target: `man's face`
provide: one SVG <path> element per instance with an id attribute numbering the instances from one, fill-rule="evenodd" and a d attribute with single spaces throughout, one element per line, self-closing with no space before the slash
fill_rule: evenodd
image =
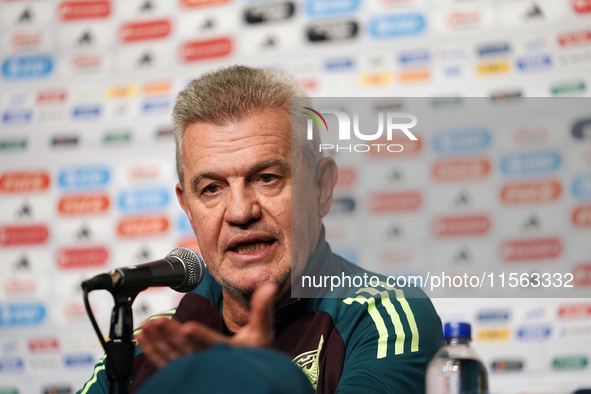
<path id="1" fill-rule="evenodd" d="M 214 277 L 226 290 L 238 295 L 247 295 L 263 282 L 272 281 L 278 283 L 280 295 L 290 287 L 292 235 L 291 195 L 293 183 L 291 173 L 292 164 L 290 118 L 282 109 L 269 109 L 257 113 L 237 123 L 232 123 L 222 126 L 200 123 L 190 124 L 186 129 L 183 141 L 182 158 L 184 173 L 183 190 L 177 185 L 177 195 L 190 220 L 206 264 Z M 302 251 L 300 258 L 304 264 L 316 245 L 321 226 L 321 218 L 318 212 L 318 202 L 313 176 L 297 176 L 298 187 L 310 190 L 295 218 L 297 225 L 307 227 L 305 232 L 310 239 L 307 250 Z M 299 153 L 293 159 L 298 168 L 306 168 L 303 156 Z"/>

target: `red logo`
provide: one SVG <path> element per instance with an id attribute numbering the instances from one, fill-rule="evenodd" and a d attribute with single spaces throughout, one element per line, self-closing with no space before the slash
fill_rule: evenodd
<path id="1" fill-rule="evenodd" d="M 446 18 L 446 23 L 448 27 L 462 27 L 466 25 L 472 25 L 481 22 L 483 16 L 480 11 L 471 11 L 463 12 L 457 11 L 449 14 Z"/>
<path id="2" fill-rule="evenodd" d="M 584 304 L 570 304 L 559 307 L 558 315 L 560 318 L 564 318 L 568 319 L 573 318 L 587 318 L 591 316 L 591 304 L 588 303 Z"/>
<path id="3" fill-rule="evenodd" d="M 59 268 L 64 269 L 97 267 L 106 265 L 109 255 L 107 248 L 103 247 L 89 247 L 85 248 L 69 248 L 60 250 L 57 255 L 57 263 Z"/>
<path id="4" fill-rule="evenodd" d="M 165 216 L 155 216 L 153 217 L 136 217 L 124 218 L 120 220 L 117 229 L 119 236 L 126 238 L 133 237 L 157 235 L 165 233 L 169 227 L 169 219 Z"/>
<path id="5" fill-rule="evenodd" d="M 184 43 L 181 49 L 181 59 L 186 62 L 188 62 L 227 56 L 230 52 L 232 48 L 232 43 L 229 37 L 203 41 L 196 41 Z"/>
<path id="6" fill-rule="evenodd" d="M 384 138 L 376 140 L 375 144 L 381 144 L 384 146 L 380 146 L 378 151 L 377 147 L 373 147 L 369 152 L 371 156 L 378 157 L 391 158 L 402 155 L 413 155 L 419 153 L 422 149 L 422 139 L 418 137 L 417 141 L 411 140 L 405 137 L 393 137 L 391 141 Z M 402 145 L 404 149 L 400 152 L 397 152 L 396 155 L 392 155 L 392 153 L 388 151 L 387 146 L 389 145 Z"/>
<path id="7" fill-rule="evenodd" d="M 43 338 L 36 338 L 28 340 L 28 347 L 31 353 L 58 351 L 59 349 L 59 343 L 57 338 L 51 337 L 47 337 Z"/>
<path id="8" fill-rule="evenodd" d="M 0 191 L 6 193 L 36 192 L 45 190 L 48 188 L 50 181 L 49 174 L 44 171 L 20 171 L 16 172 L 8 172 L 3 174 L 0 178 Z"/>
<path id="9" fill-rule="evenodd" d="M 65 1 L 60 4 L 59 11 L 60 19 L 64 21 L 86 19 L 97 19 L 109 17 L 111 9 L 109 1 L 105 0 L 96 0 L 94 1 Z"/>
<path id="10" fill-rule="evenodd" d="M 439 237 L 464 236 L 479 235 L 487 233 L 490 227 L 490 219 L 485 215 L 469 215 L 471 216 L 444 217 L 436 219 L 433 227 L 435 235 Z"/>
<path id="11" fill-rule="evenodd" d="M 433 166 L 433 177 L 438 180 L 447 181 L 474 179 L 482 178 L 488 175 L 491 166 L 489 160 L 485 158 L 480 158 L 478 159 L 455 159 L 439 161 Z"/>
<path id="12" fill-rule="evenodd" d="M 5 288 L 6 295 L 10 297 L 15 294 L 31 294 L 35 292 L 37 288 L 37 282 L 33 280 L 11 280 L 6 283 Z"/>
<path id="13" fill-rule="evenodd" d="M 147 22 L 141 22 L 127 23 L 122 26 L 120 32 L 120 37 L 122 42 L 132 42 L 165 38 L 171 33 L 171 24 L 169 20 L 163 19 L 164 20 L 159 20 Z"/>
<path id="14" fill-rule="evenodd" d="M 591 205 L 583 205 L 578 207 L 573 211 L 572 216 L 572 220 L 575 226 L 580 227 L 587 227 L 591 226 Z"/>
<path id="15" fill-rule="evenodd" d="M 517 130 L 514 134 L 514 140 L 517 145 L 520 145 L 525 143 L 529 143 L 535 141 L 541 141 L 547 139 L 549 132 L 547 128 L 529 128 L 525 127 Z"/>
<path id="16" fill-rule="evenodd" d="M 40 244 L 45 243 L 49 235 L 48 228 L 44 225 L 29 225 L 25 226 L 7 226 L 0 228 L 0 245 L 5 246 L 10 246 L 29 245 Z"/>
<path id="17" fill-rule="evenodd" d="M 41 33 L 33 33 L 29 34 L 25 33 L 21 33 L 19 34 L 15 34 L 12 40 L 12 45 L 15 50 L 18 50 L 23 47 L 28 47 L 40 44 L 41 43 L 42 35 Z"/>
<path id="18" fill-rule="evenodd" d="M 560 45 L 564 47 L 582 45 L 591 43 L 591 30 L 581 30 L 579 31 L 566 33 L 558 36 L 558 41 Z"/>
<path id="19" fill-rule="evenodd" d="M 575 281 L 575 285 L 580 286 L 591 286 L 591 263 L 586 264 L 581 264 L 575 267 L 573 271 L 574 281 Z"/>
<path id="20" fill-rule="evenodd" d="M 64 90 L 49 90 L 45 91 L 38 92 L 37 101 L 38 104 L 51 104 L 58 103 L 60 104 L 65 102 L 67 97 L 67 92 Z"/>
<path id="21" fill-rule="evenodd" d="M 554 201 L 560 196 L 562 188 L 559 182 L 554 180 L 548 181 L 534 181 L 511 184 L 504 186 L 501 192 L 501 200 L 507 204 L 513 204 L 530 203 Z"/>
<path id="22" fill-rule="evenodd" d="M 299 81 L 303 89 L 308 92 L 311 92 L 317 89 L 319 84 L 317 79 L 311 78 L 304 78 Z"/>
<path id="23" fill-rule="evenodd" d="M 371 196 L 370 201 L 370 211 L 376 213 L 410 211 L 418 209 L 422 202 L 421 196 L 418 192 L 412 191 L 410 192 L 377 193 Z"/>
<path id="24" fill-rule="evenodd" d="M 78 215 L 102 213 L 106 212 L 110 206 L 109 197 L 105 194 L 82 194 L 78 195 L 68 195 L 61 198 L 58 204 L 58 210 L 60 214 L 69 216 L 74 215 Z"/>
<path id="25" fill-rule="evenodd" d="M 91 71 L 101 66 L 103 62 L 103 55 L 79 55 L 74 57 L 72 61 L 72 67 L 75 72 Z"/>
<path id="26" fill-rule="evenodd" d="M 557 238 L 547 238 L 543 239 L 526 240 L 514 241 L 509 241 L 504 243 L 501 248 L 501 254 L 504 260 L 508 262 L 514 262 L 545 259 L 553 259 L 560 255 L 562 248 L 562 242 Z"/>
<path id="27" fill-rule="evenodd" d="M 338 178 L 336 186 L 342 187 L 346 187 L 349 186 L 353 184 L 356 178 L 356 173 L 354 169 L 352 168 L 339 168 L 338 173 Z"/>
<path id="28" fill-rule="evenodd" d="M 181 0 L 181 4 L 185 7 L 190 8 L 194 8 L 198 7 L 207 6 L 224 3 L 230 1 L 228 0 Z"/>
<path id="29" fill-rule="evenodd" d="M 591 12 L 591 0 L 571 0 L 572 2 L 573 9 L 576 13 L 580 14 L 589 13 Z"/>

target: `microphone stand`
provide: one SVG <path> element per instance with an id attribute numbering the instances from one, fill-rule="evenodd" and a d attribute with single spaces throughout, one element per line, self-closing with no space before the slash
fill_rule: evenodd
<path id="1" fill-rule="evenodd" d="M 129 385 L 133 376 L 133 371 L 135 346 L 132 340 L 133 332 L 133 315 L 131 307 L 138 293 L 142 290 L 134 289 L 123 290 L 115 289 L 110 290 L 114 300 L 115 304 L 112 311 L 110 330 L 110 341 L 105 344 L 107 352 L 109 355 L 106 359 L 106 376 L 109 387 L 109 394 L 129 394 Z"/>

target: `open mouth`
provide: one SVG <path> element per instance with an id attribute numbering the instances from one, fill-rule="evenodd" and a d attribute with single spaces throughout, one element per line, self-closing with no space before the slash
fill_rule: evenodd
<path id="1" fill-rule="evenodd" d="M 240 244 L 230 249 L 239 254 L 247 254 L 256 252 L 268 247 L 272 245 L 276 241 L 274 240 L 263 242 L 255 242 Z"/>

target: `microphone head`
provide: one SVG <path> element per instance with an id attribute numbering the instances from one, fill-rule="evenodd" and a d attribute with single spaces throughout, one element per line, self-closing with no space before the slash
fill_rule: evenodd
<path id="1" fill-rule="evenodd" d="M 203 281 L 205 274 L 205 264 L 202 258 L 196 252 L 188 248 L 183 247 L 172 250 L 166 257 L 175 257 L 183 263 L 186 269 L 186 273 L 185 280 L 179 285 L 175 287 L 170 287 L 174 290 L 180 292 L 189 292 L 193 290 Z"/>

